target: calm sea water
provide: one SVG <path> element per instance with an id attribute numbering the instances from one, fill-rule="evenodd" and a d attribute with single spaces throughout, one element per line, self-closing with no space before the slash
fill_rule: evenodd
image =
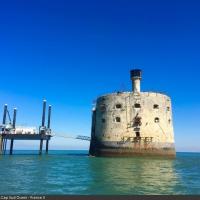
<path id="1" fill-rule="evenodd" d="M 200 194 L 200 153 L 177 153 L 177 158 L 174 160 L 167 159 L 149 158 L 103 158 L 87 157 L 87 151 L 50 151 L 49 155 L 38 156 L 36 151 L 15 151 L 13 156 L 0 156 L 0 194 L 85 194 L 83 195 L 92 194 L 142 194 Z"/>

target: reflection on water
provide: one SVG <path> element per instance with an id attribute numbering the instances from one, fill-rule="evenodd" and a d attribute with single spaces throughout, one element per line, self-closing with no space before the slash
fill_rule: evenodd
<path id="1" fill-rule="evenodd" d="M 59 151 L 47 156 L 29 155 L 0 156 L 0 183 L 0 194 L 119 194 L 192 194 L 200 194 L 200 154 L 182 153 L 178 153 L 176 160 L 153 158 L 144 158 L 140 157 L 134 158 L 102 158 L 88 157 L 87 152 L 63 151 Z"/>
<path id="2" fill-rule="evenodd" d="M 103 193 L 112 194 L 172 194 L 175 192 L 174 189 L 177 183 L 180 182 L 180 178 L 174 169 L 174 160 L 167 159 L 167 160 L 162 159 L 146 158 L 95 158 L 92 160 L 90 160 L 90 171 L 94 182 L 92 181 L 88 190 L 92 190 L 99 194 Z"/>

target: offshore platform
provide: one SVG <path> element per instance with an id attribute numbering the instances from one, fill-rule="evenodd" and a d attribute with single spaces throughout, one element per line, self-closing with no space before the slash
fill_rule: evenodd
<path id="1" fill-rule="evenodd" d="M 16 122 L 17 110 L 15 107 L 13 113 L 13 118 L 11 119 L 7 104 L 4 105 L 3 114 L 3 120 L 1 125 L 0 126 L 0 155 L 4 155 L 7 154 L 7 146 L 8 140 L 10 145 L 9 152 L 11 156 L 13 153 L 14 140 L 36 140 L 40 141 L 39 150 L 39 155 L 42 155 L 43 151 L 43 145 L 44 141 L 46 141 L 46 145 L 45 150 L 46 154 L 48 154 L 49 147 L 49 143 L 50 139 L 54 136 L 61 137 L 68 139 L 70 138 L 73 139 L 83 140 L 90 141 L 90 137 L 81 135 L 75 135 L 67 134 L 65 133 L 61 135 L 54 132 L 54 134 L 52 131 L 50 127 L 51 123 L 51 116 L 52 106 L 50 105 L 49 104 L 48 109 L 47 126 L 45 122 L 46 114 L 46 100 L 43 100 L 42 119 L 41 124 L 39 127 L 39 129 L 36 127 L 16 126 Z"/>
<path id="2" fill-rule="evenodd" d="M 9 154 L 11 155 L 13 154 L 13 150 L 14 140 L 39 140 L 40 142 L 39 154 L 41 155 L 42 153 L 43 145 L 43 141 L 46 141 L 46 153 L 48 153 L 49 141 L 52 137 L 50 125 L 51 121 L 51 105 L 49 105 L 48 110 L 48 119 L 47 126 L 45 125 L 46 105 L 46 100 L 44 100 L 43 103 L 42 119 L 41 126 L 39 126 L 39 131 L 37 131 L 37 128 L 33 127 L 17 127 L 16 124 L 17 109 L 15 108 L 14 107 L 13 115 L 13 119 L 11 119 L 7 104 L 4 105 L 3 117 L 3 121 L 1 126 L 0 124 L 0 154 L 6 154 L 7 145 L 7 141 L 10 140 L 10 147 Z M 7 117 L 9 122 L 7 124 Z"/>
<path id="3" fill-rule="evenodd" d="M 172 115 L 171 98 L 165 94 L 154 92 L 140 92 L 140 84 L 142 76 L 142 71 L 139 69 L 135 69 L 130 71 L 130 77 L 132 81 L 132 92 L 118 92 L 104 95 L 99 97 L 94 108 L 93 107 L 92 121 L 91 140 L 90 145 L 89 154 L 93 156 L 158 156 L 175 157 L 176 153 L 175 152 L 174 137 Z"/>

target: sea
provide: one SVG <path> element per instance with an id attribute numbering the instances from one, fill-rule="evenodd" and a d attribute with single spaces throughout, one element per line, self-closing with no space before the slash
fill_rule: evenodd
<path id="1" fill-rule="evenodd" d="M 141 157 L 122 158 L 88 157 L 88 151 L 49 151 L 49 155 L 37 155 L 39 151 L 22 151 L 16 150 L 12 156 L 6 155 L 0 156 L 0 195 L 74 195 L 200 195 L 200 153 L 177 153 L 176 159 L 155 158 Z"/>

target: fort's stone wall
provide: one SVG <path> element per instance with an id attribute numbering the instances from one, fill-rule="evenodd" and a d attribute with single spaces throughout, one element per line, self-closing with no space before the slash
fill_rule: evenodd
<path id="1" fill-rule="evenodd" d="M 174 143 L 173 123 L 172 114 L 172 110 L 171 101 L 169 97 L 165 95 L 160 93 L 148 92 L 142 92 L 138 93 L 132 92 L 123 92 L 119 93 L 114 93 L 102 96 L 97 99 L 97 101 L 94 113 L 93 122 L 92 136 L 93 140 L 93 146 L 98 149 L 102 146 L 114 148 L 134 148 L 129 151 L 137 151 L 138 149 L 142 150 L 143 149 L 149 151 L 153 149 L 163 150 L 168 148 L 172 150 L 173 154 L 175 154 Z"/>

